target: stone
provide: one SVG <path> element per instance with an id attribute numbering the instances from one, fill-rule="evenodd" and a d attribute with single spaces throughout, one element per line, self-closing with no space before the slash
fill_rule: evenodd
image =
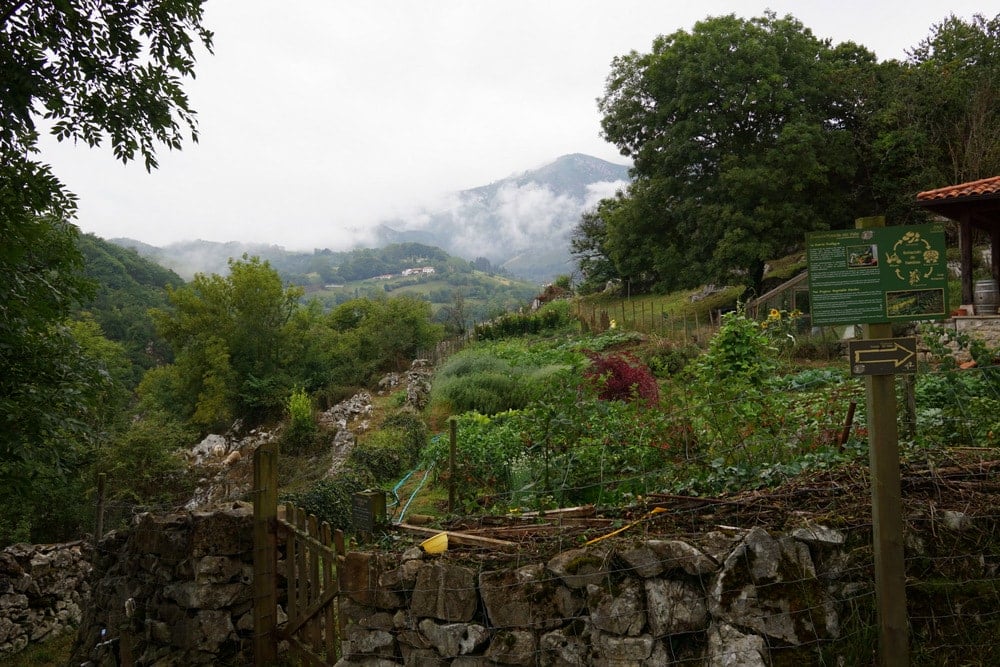
<path id="1" fill-rule="evenodd" d="M 642 545 L 622 551 L 619 555 L 627 565 L 637 576 L 645 578 L 655 577 L 663 572 L 663 564 L 662 560 L 652 548 L 647 544 Z"/>
<path id="2" fill-rule="evenodd" d="M 590 650 L 589 643 L 582 637 L 570 634 L 568 630 L 562 628 L 545 634 L 541 636 L 539 644 L 541 663 L 553 667 L 574 667 L 587 663 Z"/>
<path id="3" fill-rule="evenodd" d="M 369 629 L 378 630 L 390 631 L 394 628 L 393 615 L 386 612 L 377 612 L 358 620 L 357 624 L 362 627 Z"/>
<path id="4" fill-rule="evenodd" d="M 701 550 L 681 540 L 651 540 L 647 542 L 648 548 L 654 553 L 661 564 L 661 571 L 666 572 L 679 570 L 693 576 L 700 576 L 717 571 L 720 563 L 715 559 L 707 555 Z"/>
<path id="5" fill-rule="evenodd" d="M 949 510 L 945 510 L 941 513 L 945 527 L 953 531 L 959 532 L 967 530 L 972 527 L 973 523 L 967 514 L 961 512 Z"/>
<path id="6" fill-rule="evenodd" d="M 708 644 L 706 650 L 705 667 L 767 667 L 769 660 L 768 652 L 763 638 L 756 635 L 744 634 L 732 626 L 725 623 L 714 623 L 707 632 Z"/>
<path id="7" fill-rule="evenodd" d="M 378 582 L 380 587 L 389 590 L 403 592 L 410 591 L 415 587 L 417 574 L 421 566 L 421 561 L 412 559 L 404 559 L 400 565 L 379 575 Z"/>
<path id="8" fill-rule="evenodd" d="M 588 606 L 590 610 L 590 620 L 596 628 L 609 633 L 634 636 L 638 635 L 645 629 L 646 615 L 643 591 L 641 582 L 635 579 L 629 579 L 609 589 L 595 585 L 588 586 Z"/>
<path id="9" fill-rule="evenodd" d="M 648 659 L 652 653 L 655 641 L 649 634 L 636 637 L 627 637 L 603 633 L 599 633 L 595 639 L 594 646 L 595 652 L 601 663 L 606 665 L 625 664 L 634 664 Z M 595 659 L 595 665 L 599 662 Z"/>
<path id="10" fill-rule="evenodd" d="M 205 556 L 197 560 L 194 569 L 195 580 L 200 583 L 219 584 L 242 580 L 244 573 L 244 565 L 240 559 L 224 556 Z"/>
<path id="11" fill-rule="evenodd" d="M 398 593 L 378 585 L 381 575 L 382 565 L 376 554 L 365 552 L 348 552 L 344 564 L 344 570 L 341 577 L 342 590 L 347 594 L 349 598 L 362 605 L 375 606 L 385 609 L 393 609 L 401 607 L 403 603 L 403 599 Z"/>
<path id="12" fill-rule="evenodd" d="M 775 540 L 762 528 L 754 528 L 747 533 L 742 544 L 732 551 L 710 587 L 709 612 L 717 620 L 769 636 L 794 646 L 839 636 L 839 622 L 833 601 L 818 579 L 807 546 L 789 537 Z"/>
<path id="13" fill-rule="evenodd" d="M 704 630 L 708 620 L 707 603 L 703 594 L 688 583 L 663 579 L 645 580 L 644 585 L 646 597 L 646 605 L 649 627 L 654 636 L 659 637 Z"/>
<path id="14" fill-rule="evenodd" d="M 600 585 L 608 575 L 605 553 L 583 549 L 572 549 L 558 554 L 548 561 L 547 566 L 548 570 L 562 579 L 563 583 L 571 589 L 584 589 L 589 585 Z"/>
<path id="15" fill-rule="evenodd" d="M 559 612 L 555 595 L 556 583 L 546 572 L 544 565 L 539 563 L 522 567 L 512 571 L 502 571 L 482 572 L 479 577 L 479 589 L 491 626 L 495 628 L 534 628 L 551 629 L 561 625 L 563 616 Z"/>
<path id="16" fill-rule="evenodd" d="M 194 522 L 190 547 L 192 557 L 199 558 L 207 555 L 216 556 L 242 554 L 252 549 L 253 541 L 252 522 L 246 519 L 252 516 L 253 509 L 250 503 L 238 503 L 227 509 L 208 512 L 192 512 Z"/>
<path id="17" fill-rule="evenodd" d="M 434 647 L 443 658 L 453 658 L 457 656 L 473 653 L 489 639 L 490 635 L 487 629 L 480 624 L 456 623 L 439 624 L 430 619 L 422 619 L 419 624 L 419 629 L 430 645 Z"/>
<path id="18" fill-rule="evenodd" d="M 395 658 L 397 651 L 396 638 L 386 630 L 373 630 L 352 624 L 347 627 L 346 637 L 349 649 L 344 650 L 349 653 L 353 656 L 358 655 L 375 655 L 386 658 Z"/>
<path id="19" fill-rule="evenodd" d="M 495 634 L 485 654 L 486 658 L 495 663 L 506 665 L 536 665 L 537 640 L 534 633 L 527 630 L 501 630 Z"/>
<path id="20" fill-rule="evenodd" d="M 447 664 L 433 649 L 413 649 L 408 651 L 404 651 L 403 655 L 404 659 L 403 663 L 405 667 L 443 667 Z"/>
<path id="21" fill-rule="evenodd" d="M 472 619 L 479 602 L 475 581 L 475 572 L 469 568 L 438 561 L 433 562 L 424 562 L 419 570 L 411 601 L 411 611 L 415 616 L 434 618 L 439 620 L 464 622 Z"/>
<path id="22" fill-rule="evenodd" d="M 250 600 L 252 593 L 251 588 L 239 582 L 230 584 L 200 584 L 195 581 L 186 581 L 170 584 L 163 587 L 163 594 L 165 598 L 176 601 L 183 609 L 219 609 Z"/>
<path id="23" fill-rule="evenodd" d="M 844 545 L 846 541 L 846 537 L 842 532 L 820 525 L 810 523 L 803 527 L 796 529 L 792 532 L 792 537 L 812 546 L 829 548 L 838 547 Z"/>

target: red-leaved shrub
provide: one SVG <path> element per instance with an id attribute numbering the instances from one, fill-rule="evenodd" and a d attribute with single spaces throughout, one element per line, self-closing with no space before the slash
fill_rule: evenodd
<path id="1" fill-rule="evenodd" d="M 585 378 L 597 389 L 598 395 L 602 400 L 619 400 L 627 402 L 637 399 L 643 400 L 649 405 L 653 405 L 659 400 L 659 389 L 655 379 L 648 368 L 632 356 L 625 354 L 602 354 L 586 350 L 585 355 L 591 360 L 591 365 L 584 373 Z"/>

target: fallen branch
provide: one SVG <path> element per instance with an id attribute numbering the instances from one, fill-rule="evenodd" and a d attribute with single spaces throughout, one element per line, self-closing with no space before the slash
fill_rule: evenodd
<path id="1" fill-rule="evenodd" d="M 447 532 L 449 543 L 462 544 L 467 546 L 498 547 L 505 548 L 509 547 L 514 548 L 518 547 L 517 543 L 504 540 L 499 540 L 457 531 L 445 531 L 406 524 L 396 524 L 397 528 L 408 533 L 429 537 L 436 535 L 442 532 Z"/>

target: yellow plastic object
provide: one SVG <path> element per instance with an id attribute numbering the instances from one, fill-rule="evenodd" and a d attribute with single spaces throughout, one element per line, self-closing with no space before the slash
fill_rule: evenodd
<path id="1" fill-rule="evenodd" d="M 447 532 L 441 532 L 423 541 L 421 546 L 427 554 L 440 554 L 447 550 L 448 546 L 448 536 Z"/>

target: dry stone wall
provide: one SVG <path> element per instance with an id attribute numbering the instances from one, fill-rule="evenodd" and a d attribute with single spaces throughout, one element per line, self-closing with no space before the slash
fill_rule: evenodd
<path id="1" fill-rule="evenodd" d="M 819 650 L 841 634 L 838 600 L 858 586 L 844 577 L 843 534 L 813 525 L 778 537 L 761 528 L 707 534 L 695 540 L 646 540 L 623 545 L 570 549 L 544 561 L 511 568 L 479 569 L 447 556 L 438 559 L 411 548 L 399 561 L 385 554 L 349 552 L 343 584 L 348 590 L 343 609 L 349 621 L 340 666 L 436 665 L 657 666 L 679 663 L 730 667 L 772 664 L 777 655 L 806 664 L 815 664 Z"/>
<path id="2" fill-rule="evenodd" d="M 82 610 L 89 592 L 87 579 L 91 569 L 85 544 L 80 541 L 65 544 L 47 545 L 16 544 L 0 551 L 0 657 L 21 651 L 31 643 L 42 642 L 69 631 L 74 631 L 81 621 Z"/>
<path id="3" fill-rule="evenodd" d="M 73 649 L 72 665 L 99 666 L 125 664 L 175 666 L 206 664 L 219 665 L 252 665 L 252 505 L 236 503 L 222 509 L 160 515 L 144 514 L 128 530 L 110 533 L 97 546 L 91 597 Z"/>

